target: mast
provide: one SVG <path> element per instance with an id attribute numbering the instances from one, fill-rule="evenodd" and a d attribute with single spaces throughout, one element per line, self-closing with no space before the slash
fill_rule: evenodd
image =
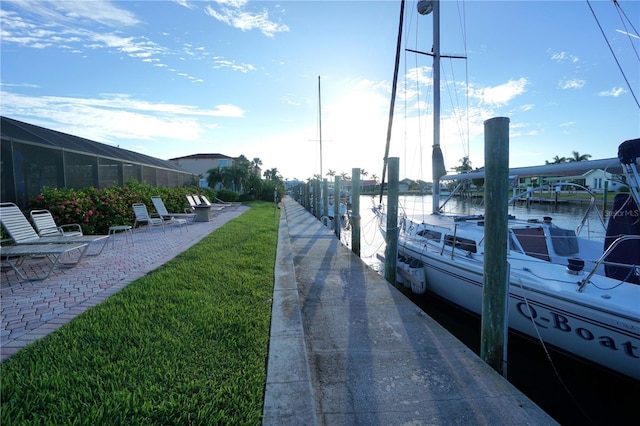
<path id="1" fill-rule="evenodd" d="M 321 112 L 321 89 L 320 76 L 318 76 L 318 104 L 319 104 L 318 108 L 319 136 L 320 163 L 320 176 L 319 180 L 323 178 L 323 164 L 322 141 L 322 135 Z"/>
<path id="2" fill-rule="evenodd" d="M 442 152 L 440 145 L 440 62 L 441 58 L 440 49 L 440 23 L 439 0 L 423 0 L 418 2 L 417 6 L 418 12 L 422 15 L 433 13 L 433 80 L 434 102 L 433 128 L 432 166 L 433 188 L 433 201 L 432 212 L 435 214 L 439 213 L 440 195 L 440 178 L 446 174 Z"/>

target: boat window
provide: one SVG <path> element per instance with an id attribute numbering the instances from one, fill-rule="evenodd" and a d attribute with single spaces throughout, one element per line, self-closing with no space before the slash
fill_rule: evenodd
<path id="1" fill-rule="evenodd" d="M 455 237 L 452 235 L 445 235 L 445 245 L 452 246 L 459 249 L 467 251 L 473 253 L 477 253 L 476 242 L 473 240 L 459 237 Z"/>
<path id="2" fill-rule="evenodd" d="M 440 241 L 442 234 L 439 232 L 429 229 L 423 229 L 416 233 L 420 236 L 431 240 L 433 240 Z"/>
<path id="3" fill-rule="evenodd" d="M 575 231 L 556 227 L 550 227 L 549 229 L 553 248 L 556 254 L 562 256 L 566 256 L 576 254 L 579 250 L 577 237 Z"/>
<path id="4" fill-rule="evenodd" d="M 525 254 L 546 261 L 550 261 L 548 249 L 543 229 L 540 227 L 532 227 L 528 228 L 511 228 L 521 246 L 524 250 Z"/>
<path id="5" fill-rule="evenodd" d="M 509 244 L 509 250 L 510 250 L 522 253 L 522 250 L 512 233 L 509 233 L 509 240 L 508 238 Z"/>

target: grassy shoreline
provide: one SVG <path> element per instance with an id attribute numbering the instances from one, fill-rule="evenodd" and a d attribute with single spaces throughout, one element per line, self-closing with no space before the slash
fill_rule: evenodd
<path id="1" fill-rule="evenodd" d="M 54 332 L 24 349 L 3 363 L 0 371 L 2 424 L 260 424 L 265 384 L 278 226 L 272 202 L 253 202 L 250 210 L 213 232 L 191 248 Z"/>

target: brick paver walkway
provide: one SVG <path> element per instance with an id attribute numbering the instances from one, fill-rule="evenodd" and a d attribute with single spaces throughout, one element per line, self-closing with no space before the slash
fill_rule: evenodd
<path id="1" fill-rule="evenodd" d="M 120 233 L 114 237 L 114 241 L 109 241 L 100 255 L 85 258 L 73 269 L 56 269 L 47 280 L 39 281 L 20 281 L 12 269 L 3 267 L 0 276 L 0 301 L 2 329 L 0 333 L 0 359 L 3 361 L 24 347 L 70 321 L 82 312 L 106 299 L 136 279 L 155 269 L 196 243 L 217 228 L 246 211 L 248 206 L 234 206 L 215 213 L 211 221 L 202 223 L 191 223 L 181 230 L 176 226 L 168 226 L 165 232 L 156 227 L 150 230 L 138 229 L 133 231 L 133 244 L 125 241 L 125 235 Z M 28 260 L 23 266 L 30 278 L 36 273 L 42 277 L 42 260 Z"/>

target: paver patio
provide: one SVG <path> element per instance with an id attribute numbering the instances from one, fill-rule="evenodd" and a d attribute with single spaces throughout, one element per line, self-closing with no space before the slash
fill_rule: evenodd
<path id="1" fill-rule="evenodd" d="M 147 274 L 189 248 L 216 229 L 250 208 L 243 205 L 223 209 L 215 214 L 211 221 L 190 223 L 181 230 L 176 226 L 167 226 L 165 231 L 156 227 L 152 229 L 136 229 L 133 233 L 133 243 L 125 241 L 125 234 L 117 234 L 108 244 L 99 256 L 83 258 L 74 269 L 57 269 L 44 281 L 21 281 L 12 269 L 3 267 L 0 276 L 0 304 L 2 329 L 0 333 L 0 360 L 3 361 L 27 345 L 59 328 L 89 308 L 103 301 L 136 279 Z M 42 260 L 29 260 L 22 266 L 29 277 L 43 275 Z"/>

